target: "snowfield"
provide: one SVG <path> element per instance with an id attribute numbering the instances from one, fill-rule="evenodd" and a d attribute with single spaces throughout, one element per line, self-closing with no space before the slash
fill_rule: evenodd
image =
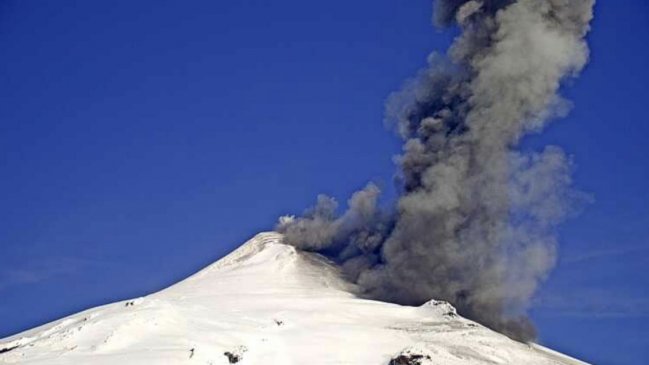
<path id="1" fill-rule="evenodd" d="M 457 315 L 453 307 L 445 302 L 431 301 L 417 308 L 357 298 L 354 286 L 343 279 L 337 267 L 319 255 L 301 252 L 281 243 L 281 235 L 271 232 L 259 234 L 229 255 L 185 280 L 157 293 L 144 297 L 94 308 L 7 338 L 0 341 L 0 364 L 233 364 L 378 364 L 390 365 L 519 364 L 585 364 L 579 361 L 539 346 L 519 343 Z"/>

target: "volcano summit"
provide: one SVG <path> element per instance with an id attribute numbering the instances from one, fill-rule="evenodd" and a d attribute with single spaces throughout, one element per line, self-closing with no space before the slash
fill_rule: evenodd
<path id="1" fill-rule="evenodd" d="M 458 315 L 449 303 L 433 300 L 417 307 L 363 299 L 358 294 L 358 288 L 343 277 L 340 268 L 319 254 L 304 252 L 282 242 L 282 235 L 270 232 L 258 234 L 232 253 L 190 277 L 162 291 L 143 297 L 97 307 L 0 340 L 0 364 L 234 364 L 405 364 L 409 365 L 456 364 L 584 364 L 579 361 L 534 344 L 522 344 Z"/>

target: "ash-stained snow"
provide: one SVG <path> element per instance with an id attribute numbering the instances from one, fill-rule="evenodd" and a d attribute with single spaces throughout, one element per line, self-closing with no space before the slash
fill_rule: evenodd
<path id="1" fill-rule="evenodd" d="M 518 343 L 458 315 L 450 304 L 433 300 L 417 308 L 357 298 L 354 286 L 343 279 L 337 267 L 319 255 L 295 251 L 293 247 L 282 244 L 282 236 L 276 233 L 261 233 L 224 258 L 180 283 L 152 295 L 94 308 L 19 334 L 0 340 L 0 364 L 233 364 L 399 364 L 439 365 L 473 364 L 580 364 L 584 363 L 538 346 Z"/>

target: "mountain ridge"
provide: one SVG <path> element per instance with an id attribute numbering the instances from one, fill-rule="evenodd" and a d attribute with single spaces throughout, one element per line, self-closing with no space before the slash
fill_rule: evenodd
<path id="1" fill-rule="evenodd" d="M 282 243 L 281 233 L 265 232 L 255 236 L 228 255 L 176 284 L 147 296 L 93 308 L 0 340 L 0 364 L 75 364 L 82 363 L 105 364 L 232 364 L 421 364 L 585 364 L 579 361 L 540 346 L 519 343 L 458 315 L 449 303 L 433 300 L 417 308 L 359 298 L 356 286 L 345 280 L 337 266 L 322 256 L 301 251 Z"/>

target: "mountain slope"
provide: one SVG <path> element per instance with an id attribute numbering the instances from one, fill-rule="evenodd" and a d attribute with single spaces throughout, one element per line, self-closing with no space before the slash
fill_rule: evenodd
<path id="1" fill-rule="evenodd" d="M 431 301 L 420 307 L 410 307 L 356 298 L 355 287 L 342 278 L 337 268 L 319 255 L 301 252 L 281 243 L 281 234 L 263 233 L 256 236 L 229 255 L 187 279 L 160 292 L 144 297 L 94 308 L 13 336 L 0 341 L 0 364 L 230 364 L 446 364 L 579 364 L 583 363 L 539 346 L 530 346 L 513 341 L 478 324 L 458 316 L 452 306 L 444 302 Z"/>

